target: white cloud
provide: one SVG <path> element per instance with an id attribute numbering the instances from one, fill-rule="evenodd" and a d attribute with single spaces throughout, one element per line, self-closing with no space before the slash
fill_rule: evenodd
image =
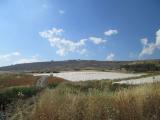
<path id="1" fill-rule="evenodd" d="M 106 31 L 105 30 L 104 35 L 109 36 L 115 35 L 118 34 L 118 30 L 114 29 L 111 29 Z"/>
<path id="2" fill-rule="evenodd" d="M 87 39 L 82 39 L 76 42 L 72 41 L 74 40 L 69 40 L 67 39 L 62 37 L 62 33 L 65 31 L 62 29 L 53 28 L 53 29 L 45 31 L 39 33 L 41 37 L 46 38 L 49 42 L 51 46 L 57 48 L 58 50 L 57 49 L 56 54 L 61 55 L 59 56 L 64 56 L 66 54 L 70 52 L 76 52 L 81 54 L 86 52 L 83 51 L 87 51 L 82 48 L 85 46 Z"/>
<path id="3" fill-rule="evenodd" d="M 81 50 L 80 53 L 81 54 L 85 54 L 87 51 L 85 48 Z"/>
<path id="4" fill-rule="evenodd" d="M 53 28 L 50 30 L 44 31 L 39 33 L 41 37 L 46 38 L 50 38 L 56 36 L 61 36 L 61 34 L 65 31 L 62 29 Z"/>
<path id="5" fill-rule="evenodd" d="M 61 56 L 64 56 L 65 54 L 65 50 L 66 49 L 62 48 L 58 50 L 57 49 L 56 54 L 57 54 Z"/>
<path id="6" fill-rule="evenodd" d="M 37 57 L 32 56 L 34 57 L 28 58 L 24 58 L 20 59 L 13 63 L 16 64 L 29 63 L 37 62 L 41 62 L 40 61 Z"/>
<path id="7" fill-rule="evenodd" d="M 144 45 L 142 50 L 139 55 L 139 57 L 141 57 L 145 55 L 152 55 L 154 52 L 156 48 L 155 44 L 153 43 L 149 43 L 146 45 Z"/>
<path id="8" fill-rule="evenodd" d="M 156 45 L 160 50 L 160 28 L 156 33 Z"/>
<path id="9" fill-rule="evenodd" d="M 139 58 L 143 57 L 145 55 L 152 55 L 155 51 L 156 49 L 160 49 L 160 28 L 156 33 L 156 39 L 154 44 L 154 42 L 148 43 L 148 39 L 146 38 L 141 39 L 141 42 L 143 46 L 143 48 L 139 54 Z"/>
<path id="10" fill-rule="evenodd" d="M 65 14 L 65 11 L 64 10 L 60 10 L 57 12 L 61 15 Z"/>
<path id="11" fill-rule="evenodd" d="M 17 56 L 21 55 L 20 54 L 19 52 L 11 52 L 13 53 L 3 54 L 5 55 L 0 55 L 0 60 L 5 60 L 9 61 L 12 60 L 12 57 Z"/>
<path id="12" fill-rule="evenodd" d="M 106 58 L 107 61 L 113 61 L 113 60 L 115 56 L 113 53 L 110 53 Z"/>
<path id="13" fill-rule="evenodd" d="M 39 55 L 36 55 L 29 57 L 26 58 L 22 56 L 20 52 L 13 52 L 11 53 L 0 55 L 0 66 L 5 66 L 15 64 L 27 63 L 38 62 L 39 62 L 43 60 L 39 58 Z"/>
<path id="14" fill-rule="evenodd" d="M 142 40 L 141 38 L 141 42 L 143 45 L 147 45 L 148 41 L 148 39 L 147 38 L 143 38 Z"/>
<path id="15" fill-rule="evenodd" d="M 90 37 L 89 40 L 91 40 L 93 43 L 98 45 L 99 44 L 106 43 L 104 42 L 108 41 L 101 38 L 95 37 Z"/>

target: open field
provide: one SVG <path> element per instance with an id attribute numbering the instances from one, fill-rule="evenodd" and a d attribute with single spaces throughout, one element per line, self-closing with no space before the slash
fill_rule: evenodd
<path id="1" fill-rule="evenodd" d="M 18 120 L 22 119 L 29 120 L 31 119 L 36 120 L 159 120 L 160 118 L 160 108 L 159 110 L 160 104 L 160 84 L 143 85 L 141 86 L 125 87 L 121 86 L 121 88 L 114 89 L 110 81 L 105 81 L 104 79 L 103 83 L 100 81 L 98 81 L 72 82 L 61 83 L 55 88 L 49 89 L 45 89 L 37 99 L 32 107 L 26 106 L 25 102 L 24 104 L 19 103 L 15 112 L 10 118 Z M 30 111 L 27 110 L 30 108 Z"/>
<path id="2" fill-rule="evenodd" d="M 40 77 L 31 76 L 33 75 L 18 74 L 1 74 L 0 77 L 0 90 L 6 88 L 10 87 L 25 86 L 32 86 L 36 83 L 39 78 Z"/>
<path id="3" fill-rule="evenodd" d="M 108 79 L 110 80 L 119 79 L 133 77 L 137 77 L 145 74 L 132 74 L 126 73 L 110 72 L 105 72 L 91 71 L 93 72 L 89 71 L 87 73 L 87 71 L 85 72 L 68 72 L 52 73 L 46 73 L 38 74 L 34 74 L 34 76 L 38 76 L 49 75 L 47 76 L 51 75 L 65 79 L 71 81 L 80 81 L 93 80 L 97 80 Z"/>
<path id="4" fill-rule="evenodd" d="M 71 81 L 76 82 L 80 81 L 97 80 L 111 80 L 116 81 L 118 81 L 113 83 L 117 84 L 125 84 L 134 85 L 149 83 L 158 82 L 160 81 L 160 77 L 159 73 L 140 73 L 142 74 L 138 73 L 140 74 L 130 73 L 126 73 L 110 72 L 105 72 L 89 71 L 84 71 L 82 72 L 69 72 L 53 73 L 48 73 L 38 74 L 34 74 L 34 76 L 48 76 L 52 75 L 56 77 Z"/>
<path id="5" fill-rule="evenodd" d="M 59 73 L 53 73 L 53 75 L 47 74 L 41 74 L 37 76 L 28 75 L 22 74 L 13 74 L 1 75 L 1 80 L 5 81 L 10 85 L 6 85 L 6 87 L 13 85 L 14 89 L 9 89 L 0 94 L 0 102 L 1 106 L 5 106 L 5 115 L 8 120 L 12 119 L 13 120 L 71 120 L 160 120 L 160 109 L 160 83 L 154 80 L 154 83 L 150 84 L 139 85 L 135 84 L 134 86 L 129 84 L 112 84 L 116 81 L 107 79 L 95 80 L 97 76 L 101 78 L 106 77 L 111 77 L 117 80 L 121 76 L 121 80 L 126 79 L 132 80 L 132 76 L 135 80 L 146 79 L 151 82 L 155 73 L 150 77 L 143 74 L 130 74 L 124 73 L 102 72 L 95 72 L 92 71 L 88 72 L 64 72 L 60 75 L 73 75 L 81 74 L 78 76 L 72 78 L 76 79 L 84 75 L 83 80 L 78 80 L 75 82 L 63 79 L 64 78 L 56 77 L 54 74 L 61 74 Z M 36 86 L 30 87 L 20 87 L 23 86 L 30 86 L 35 85 L 44 77 L 46 78 L 41 88 L 40 84 L 37 88 Z M 15 80 L 19 82 L 19 86 L 13 82 Z M 88 80 L 85 78 L 92 78 L 93 76 L 94 80 Z M 159 78 L 158 74 L 155 79 Z M 0 110 L 4 110 L 1 107 Z M 135 78 L 138 77 L 138 79 Z"/>

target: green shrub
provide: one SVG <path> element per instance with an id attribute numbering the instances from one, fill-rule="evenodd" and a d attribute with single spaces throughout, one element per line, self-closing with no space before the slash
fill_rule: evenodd
<path id="1" fill-rule="evenodd" d="M 140 64 L 132 64 L 126 65 L 122 65 L 121 68 L 124 68 L 128 71 L 141 72 L 147 72 L 160 71 L 160 67 L 159 64 L 149 63 L 142 63 L 144 64 L 138 63 Z"/>
<path id="2" fill-rule="evenodd" d="M 49 83 L 48 88 L 52 89 L 57 87 L 57 86 L 60 84 L 56 82 L 51 84 L 50 85 Z"/>
<path id="3" fill-rule="evenodd" d="M 34 87 L 21 87 L 17 88 L 14 88 L 5 90 L 4 92 L 0 93 L 0 106 L 3 105 L 3 106 L 15 101 L 18 99 L 23 99 L 34 96 L 35 94 L 36 96 L 36 93 L 41 89 L 38 89 Z"/>

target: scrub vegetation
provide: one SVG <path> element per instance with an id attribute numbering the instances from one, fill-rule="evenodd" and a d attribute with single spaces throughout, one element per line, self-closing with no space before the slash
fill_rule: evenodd
<path id="1" fill-rule="evenodd" d="M 34 77 L 33 75 L 21 74 L 1 74 L 0 77 L 0 119 L 5 119 L 1 116 L 5 116 L 3 114 L 5 113 L 8 108 L 12 103 L 14 107 L 14 105 L 17 101 L 21 99 L 24 100 L 34 96 L 39 92 L 40 92 L 41 89 L 35 87 L 35 85 L 39 77 Z"/>
<path id="2" fill-rule="evenodd" d="M 125 68 L 127 71 L 142 72 L 155 72 L 160 71 L 160 62 L 156 61 L 158 62 L 153 62 L 149 61 L 151 62 L 137 63 L 133 63 L 122 65 L 121 64 L 121 68 Z"/>
<path id="3" fill-rule="evenodd" d="M 45 82 L 46 86 L 41 88 L 35 86 L 36 82 L 39 78 L 31 75 L 23 74 L 6 74 L 0 76 L 1 86 L 3 86 L 0 92 L 0 119 L 15 120 L 160 120 L 160 83 L 156 82 L 151 84 L 131 85 L 121 84 L 112 84 L 115 82 L 111 80 L 100 80 L 75 82 L 71 82 L 61 78 L 52 76 L 49 76 Z"/>
<path id="4" fill-rule="evenodd" d="M 134 86 L 124 85 L 115 85 L 111 83 L 113 81 L 103 80 L 101 81 L 96 81 L 74 82 L 70 82 L 66 81 L 57 83 L 57 87 L 50 87 L 46 88 L 38 95 L 32 108 L 28 114 L 25 114 L 28 107 L 24 108 L 23 110 L 18 108 L 16 112 L 12 116 L 12 120 L 13 118 L 20 119 L 26 119 L 31 120 L 29 119 L 40 120 L 160 120 L 160 84 L 158 83 Z"/>

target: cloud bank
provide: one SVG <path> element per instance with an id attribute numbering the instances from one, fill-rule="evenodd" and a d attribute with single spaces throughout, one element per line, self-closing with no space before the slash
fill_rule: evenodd
<path id="1" fill-rule="evenodd" d="M 76 42 L 72 41 L 74 40 L 69 40 L 63 37 L 62 38 L 62 33 L 65 31 L 62 29 L 53 28 L 53 29 L 45 31 L 39 33 L 41 37 L 46 38 L 49 42 L 51 46 L 57 48 L 58 50 L 56 52 L 58 55 L 63 56 L 70 52 L 74 52 L 78 53 L 83 54 L 87 51 L 84 47 L 86 43 L 87 39 L 82 39 Z"/>
<path id="2" fill-rule="evenodd" d="M 88 39 L 94 43 L 94 44 L 98 45 L 104 43 L 106 43 L 108 41 L 101 38 L 95 37 L 91 37 Z"/>
<path id="3" fill-rule="evenodd" d="M 38 62 L 42 61 L 43 60 L 39 58 L 39 55 L 29 56 L 30 57 L 25 57 L 19 52 L 10 52 L 12 53 L 8 53 L 6 54 L 0 55 L 0 66 L 3 66 L 15 64 L 27 63 Z"/>
<path id="4" fill-rule="evenodd" d="M 10 61 L 12 58 L 13 57 L 19 56 L 21 54 L 18 52 L 11 52 L 13 53 L 3 54 L 5 55 L 0 55 L 0 60 L 3 60 Z"/>
<path id="5" fill-rule="evenodd" d="M 110 53 L 106 58 L 107 61 L 113 61 L 113 60 L 115 56 L 113 53 Z"/>
<path id="6" fill-rule="evenodd" d="M 149 43 L 147 38 L 145 38 L 141 39 L 141 43 L 143 47 L 140 53 L 139 54 L 139 58 L 141 58 L 146 55 L 152 55 L 155 51 L 156 49 L 160 49 L 160 28 L 156 33 L 156 35 L 155 42 L 153 42 Z"/>
<path id="7" fill-rule="evenodd" d="M 21 58 L 15 61 L 14 64 L 18 64 L 27 63 L 40 62 L 41 61 L 36 54 L 35 56 L 33 56 L 26 58 Z"/>

